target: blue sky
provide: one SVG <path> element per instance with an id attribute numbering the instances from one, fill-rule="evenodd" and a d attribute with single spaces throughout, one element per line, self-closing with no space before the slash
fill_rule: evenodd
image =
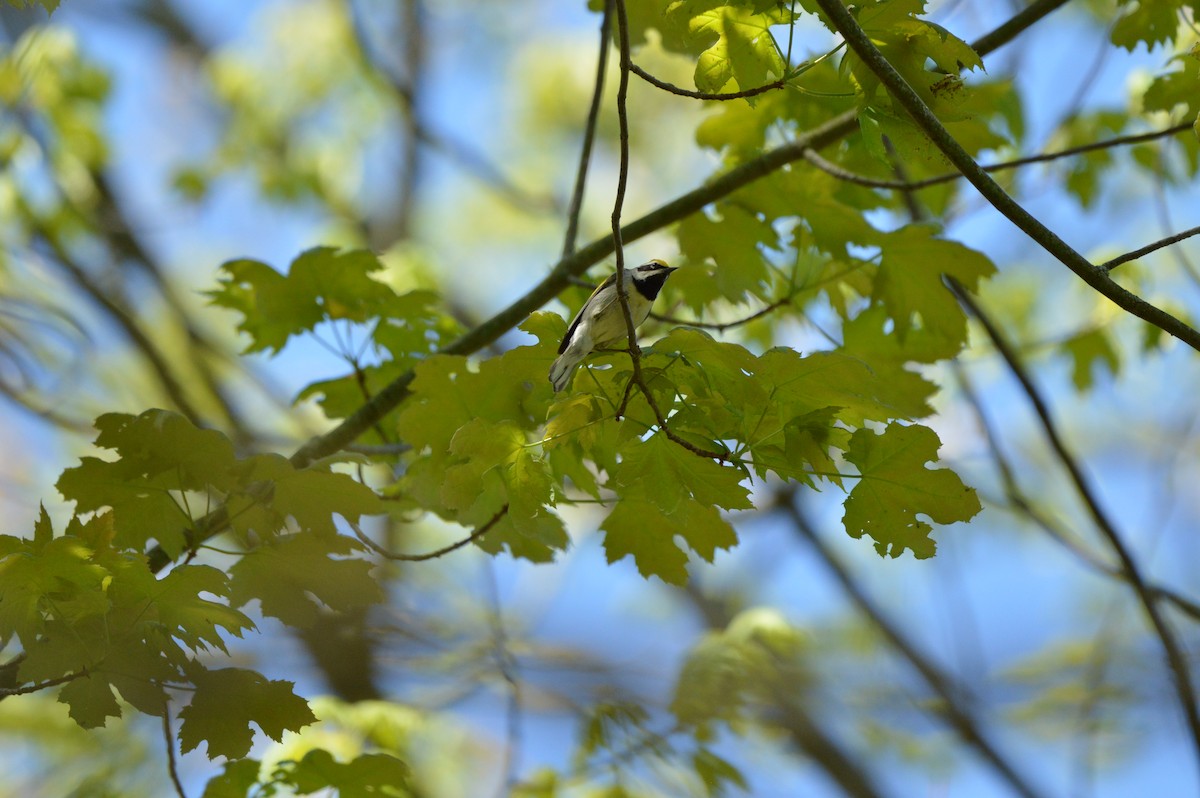
<path id="1" fill-rule="evenodd" d="M 210 288 L 220 261 L 250 255 L 282 267 L 302 249 L 328 241 L 329 228 L 318 213 L 264 203 L 247 180 L 224 180 L 202 208 L 187 205 L 170 188 L 170 171 L 184 158 L 211 146 L 218 133 L 200 88 L 183 79 L 163 45 L 104 17 L 108 3 L 67 0 L 54 20 L 75 30 L 86 52 L 113 71 L 115 90 L 106 121 L 113 147 L 114 172 L 150 242 L 192 291 Z M 939 555 L 934 561 L 881 560 L 866 543 L 832 533 L 830 542 L 900 625 L 1001 705 L 1023 697 L 996 677 L 1002 670 L 1066 635 L 1088 641 L 1100 626 L 1109 591 L 1053 544 L 1027 535 L 1016 545 L 1008 516 L 989 509 L 974 524 L 939 530 Z M 1171 419 L 1184 429 L 1194 417 L 1195 360 L 1176 346 L 1160 356 L 1131 359 L 1119 383 L 1101 375 L 1096 388 L 1080 400 L 1071 389 L 1066 363 L 1039 360 L 1037 377 L 1051 399 L 1069 441 L 1088 456 L 1087 467 L 1108 507 L 1160 579 L 1195 589 L 1196 544 L 1190 540 L 1198 509 L 1183 481 L 1195 477 L 1194 457 L 1183 457 L 1176 470 L 1178 511 L 1155 526 L 1162 499 L 1163 443 L 1145 439 L 1154 419 Z M 494 567 L 506 616 L 544 641 L 606 654 L 615 651 L 644 692 L 661 699 L 700 627 L 671 591 L 642 579 L 629 560 L 606 567 L 595 528 L 599 515 L 582 510 L 567 514 L 578 534 L 573 551 L 551 567 L 499 559 Z M 493 29 L 471 26 L 468 4 L 430 6 L 433 29 L 427 123 L 504 162 L 518 131 L 512 85 L 503 82 L 518 56 L 510 36 L 487 48 Z M 1026 99 L 1027 151 L 1040 151 L 1083 81 L 1091 81 L 1086 104 L 1126 106 L 1131 73 L 1162 68 L 1164 52 L 1108 53 L 1094 82 L 1087 75 L 1101 27 L 1069 8 L 1034 29 L 1019 47 L 1002 50 L 987 62 L 995 75 L 1012 62 Z M 753 600 L 777 607 L 792 621 L 821 635 L 844 616 L 844 600 L 821 566 L 768 517 L 746 522 L 738 549 L 694 570 L 700 584 L 745 586 L 746 574 L 757 575 Z M 1157 648 L 1142 635 L 1134 640 L 1147 695 L 1141 738 L 1096 786 L 1093 796 L 1169 794 L 1196 777 Z M 1144 178 L 1131 176 L 1116 194 L 1085 210 L 1055 187 L 1056 176 L 1035 168 L 1020 179 L 1032 187 L 1026 207 L 1085 254 L 1116 253 L 1161 236 Z M 431 224 L 421 243 L 454 269 L 473 311 L 486 315 L 523 291 L 558 254 L 554 236 L 528 236 L 524 243 L 492 254 L 475 242 L 455 244 Z M 1028 490 L 1068 490 L 1058 467 L 1046 454 L 1024 397 L 994 359 L 977 357 L 968 366 Z M 991 255 L 1009 281 L 1031 280 L 1054 298 L 1080 294 L 1074 278 L 972 195 L 964 195 L 969 211 L 947 233 Z M 1001 796 L 1008 793 L 968 757 L 941 780 L 884 753 L 876 762 L 880 782 L 897 795 Z M 80 453 L 79 441 L 60 441 L 18 414 L 6 413 L 5 435 L 54 455 L 39 459 L 36 491 L 6 498 L 31 522 L 39 494 L 51 494 L 54 475 Z M 215 42 L 251 42 L 264 13 L 296 3 L 207 0 L 179 4 Z M 591 66 L 595 19 L 577 4 L 543 2 L 527 13 Z M 973 419 L 955 404 L 933 423 L 964 472 L 993 483 Z M 1068 747 L 1010 735 L 1001 741 L 1054 795 L 1068 792 Z M 521 758 L 524 773 L 543 763 L 561 765 L 569 755 L 569 718 L 530 719 Z M 319 347 L 301 345 L 262 365 L 292 391 L 339 370 Z M 479 188 L 439 157 L 427 155 L 428 222 Z M 836 795 L 816 774 L 761 767 L 753 772 L 754 795 Z M 965 38 L 986 30 L 1008 14 L 1007 3 L 949 2 L 938 20 Z M 496 742 L 504 739 L 503 697 L 489 691 L 460 709 L 464 722 L 481 724 Z M 670 176 L 684 189 L 699 182 L 716 163 L 688 146 Z M 466 551 L 447 563 L 471 594 L 484 596 L 482 556 Z M 832 488 L 814 497 L 810 511 L 827 532 L 840 526 L 840 493 Z M 1195 189 L 1186 187 L 1166 191 L 1180 227 L 1194 225 Z M 189 755 L 184 766 L 196 786 L 212 772 L 201 756 Z M 672 186 L 640 188 L 653 205 L 672 197 Z M 1067 502 L 1070 523 L 1085 531 L 1086 520 L 1075 502 Z M 1056 307 L 1037 307 L 1043 322 L 1053 330 Z M 308 695 L 322 689 L 313 673 L 299 688 Z M 1128 613 L 1120 629 L 1137 630 L 1141 617 Z M 574 151 L 563 152 L 562 175 L 573 170 Z M 751 746 L 733 747 L 753 763 Z M 1194 292 L 1178 301 L 1196 310 Z M 1062 333 L 1074 318 L 1064 313 Z"/>

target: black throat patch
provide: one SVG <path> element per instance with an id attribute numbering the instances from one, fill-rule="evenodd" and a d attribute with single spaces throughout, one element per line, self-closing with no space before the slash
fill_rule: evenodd
<path id="1" fill-rule="evenodd" d="M 633 281 L 636 288 L 639 293 L 650 301 L 656 300 L 655 299 L 662 288 L 670 272 L 664 271 L 645 277 L 638 278 Z"/>

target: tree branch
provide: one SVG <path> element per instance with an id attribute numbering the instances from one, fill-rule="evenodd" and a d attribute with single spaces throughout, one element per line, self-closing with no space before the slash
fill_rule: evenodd
<path id="1" fill-rule="evenodd" d="M 767 84 L 742 91 L 725 93 L 709 93 L 683 88 L 659 79 L 632 62 L 628 65 L 630 71 L 652 85 L 663 90 L 676 95 L 695 99 L 717 101 L 727 101 L 752 97 L 785 87 L 787 78 L 782 78 Z"/>
<path id="2" fill-rule="evenodd" d="M 856 130 L 858 112 L 852 108 L 790 141 L 717 177 L 700 187 L 682 195 L 620 228 L 622 242 L 632 242 L 681 219 L 804 156 L 807 151 L 826 147 Z M 534 311 L 556 296 L 575 278 L 613 252 L 611 234 L 600 238 L 558 262 L 541 282 L 490 319 L 465 334 L 441 351 L 445 354 L 466 355 L 488 346 Z M 337 451 L 353 440 L 405 399 L 414 374 L 411 370 L 398 378 L 334 429 L 307 442 L 292 457 L 293 464 L 300 467 Z M 1067 0 L 1041 1 L 1030 6 L 1000 28 L 974 43 L 973 47 L 981 56 L 1008 42 L 1015 33 L 1028 27 L 1063 4 Z M 1007 31 L 1005 36 L 995 35 L 1001 28 Z"/>
<path id="3" fill-rule="evenodd" d="M 852 109 L 830 119 L 793 140 L 727 172 L 620 228 L 622 242 L 632 242 L 683 218 L 804 156 L 808 150 L 824 148 L 856 130 L 857 111 Z M 555 297 L 576 278 L 613 251 L 613 237 L 607 234 L 560 260 L 543 280 L 491 318 L 467 332 L 441 350 L 442 354 L 469 355 L 493 343 L 534 311 Z M 343 449 L 407 398 L 415 373 L 410 370 L 397 378 L 334 428 L 307 441 L 289 459 L 299 469 Z M 1024 29 L 1062 3 L 1039 2 L 1019 14 Z M 223 511 L 217 510 L 211 523 L 206 518 L 196 525 L 200 535 L 192 544 L 197 545 L 223 528 Z M 160 570 L 171 561 L 159 547 L 149 553 L 152 570 Z M 1005 39 L 992 44 L 975 43 L 974 47 L 981 56 L 1009 40 Z"/>
<path id="4" fill-rule="evenodd" d="M 1019 794 L 1027 798 L 1034 798 L 1041 795 L 994 746 L 968 711 L 959 704 L 958 696 L 968 693 L 958 681 L 925 656 L 885 615 L 816 533 L 808 519 L 796 505 L 794 495 L 786 492 L 777 497 L 776 503 L 792 520 L 794 529 L 813 549 L 855 606 L 876 628 L 894 649 L 906 659 L 941 701 L 937 709 L 965 742 L 975 749 L 988 764 Z"/>
<path id="5" fill-rule="evenodd" d="M 169 776 L 178 798 L 188 798 L 179 777 L 175 752 L 175 741 L 171 726 L 171 719 L 168 702 L 165 698 L 163 702 L 162 730 L 166 751 Z"/>
<path id="6" fill-rule="evenodd" d="M 972 43 L 972 47 L 980 56 L 999 48 L 1011 41 L 1017 36 L 1050 13 L 1064 5 L 1070 0 L 1036 0 L 997 28 Z"/>
<path id="7" fill-rule="evenodd" d="M 1043 531 L 1049 538 L 1078 559 L 1082 564 L 1093 572 L 1123 582 L 1127 582 L 1124 572 L 1078 541 L 1036 508 L 1019 485 L 1012 467 L 999 444 L 999 438 L 984 411 L 983 405 L 964 369 L 956 361 L 955 372 L 961 392 L 977 418 L 992 460 L 999 475 L 1006 505 L 997 498 L 988 501 L 999 508 L 1017 512 Z M 1169 602 L 1178 610 L 1196 621 L 1200 621 L 1200 604 L 1167 587 L 1149 583 L 1148 590 L 1156 599 Z"/>
<path id="8" fill-rule="evenodd" d="M 12 696 L 30 694 L 69 682 L 87 675 L 87 670 L 86 669 L 51 679 L 18 687 L 6 688 L 0 688 L 0 700 Z M 11 663 L 6 663 L 6 668 Z"/>
<path id="9" fill-rule="evenodd" d="M 986 165 L 980 165 L 980 169 L 989 173 L 1008 170 L 1031 164 L 1051 161 L 1092 151 L 1107 149 L 1154 140 L 1192 129 L 1192 122 L 1184 122 L 1161 130 L 1112 138 L 1107 140 L 1089 143 L 1050 153 L 1043 153 Z M 848 170 L 828 160 L 812 149 L 804 154 L 804 159 L 817 168 L 838 179 L 871 188 L 911 191 L 958 180 L 965 176 L 957 171 L 918 180 L 892 180 L 875 178 Z"/>
<path id="10" fill-rule="evenodd" d="M 637 341 L 637 335 L 628 302 L 628 289 L 624 276 L 624 257 L 622 237 L 621 216 L 628 178 L 629 164 L 629 130 L 627 108 L 628 79 L 631 63 L 625 0 L 615 0 L 620 62 L 620 75 L 616 103 L 618 120 L 620 152 L 618 179 L 611 218 L 613 247 L 615 254 L 615 283 L 627 334 L 628 346 L 633 372 L 631 379 L 638 387 L 652 411 L 660 429 L 669 440 L 699 456 L 720 460 L 728 459 L 728 453 L 719 453 L 703 449 L 679 437 L 671 430 L 646 381 L 641 368 L 641 351 Z"/>
<path id="11" fill-rule="evenodd" d="M 356 537 L 370 549 L 377 554 L 389 560 L 411 562 L 427 561 L 438 558 L 464 547 L 486 535 L 505 515 L 509 509 L 509 505 L 505 503 L 495 515 L 484 524 L 475 530 L 467 537 L 430 552 L 422 554 L 406 554 L 390 552 L 364 534 L 356 524 L 350 524 Z"/>
<path id="12" fill-rule="evenodd" d="M 1099 292 L 1125 310 L 1172 335 L 1200 352 L 1200 333 L 1182 321 L 1149 303 L 1112 281 L 1107 272 L 1084 258 L 1014 200 L 983 170 L 945 128 L 920 97 L 880 52 L 840 0 L 816 0 L 850 47 L 888 90 L 898 105 L 902 106 L 934 144 L 995 208 L 1043 248 Z M 1200 727 L 1196 744 L 1200 747 Z"/>
<path id="13" fill-rule="evenodd" d="M 1016 352 L 990 317 L 962 286 L 951 278 L 948 278 L 959 300 L 980 323 L 988 337 L 1022 388 L 1033 407 L 1052 449 L 1065 469 L 1098 529 L 1109 543 L 1117 557 L 1125 577 L 1138 598 L 1162 646 L 1196 751 L 1197 761 L 1200 762 L 1200 714 L 1192 681 L 1188 657 L 1162 613 L 1136 561 L 1084 475 L 1081 467 L 1062 439 L 1053 420 L 1048 406 L 1017 356 Z"/>
<path id="14" fill-rule="evenodd" d="M 1110 272 L 1117 267 L 1126 263 L 1140 258 L 1159 249 L 1166 247 L 1200 234 L 1200 225 L 1176 234 L 1159 240 L 1133 251 L 1124 254 L 1102 264 L 1100 268 Z"/>
<path id="15" fill-rule="evenodd" d="M 576 175 L 575 183 L 567 213 L 567 226 L 561 256 L 564 260 L 575 252 L 579 221 L 585 191 L 586 179 L 592 151 L 603 93 L 604 81 L 607 70 L 612 0 L 606 0 L 600 26 L 600 41 L 597 59 L 597 70 L 594 87 L 585 126 L 581 153 Z"/>

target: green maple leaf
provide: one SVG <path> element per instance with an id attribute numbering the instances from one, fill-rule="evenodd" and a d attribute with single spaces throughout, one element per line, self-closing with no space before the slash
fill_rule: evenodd
<path id="1" fill-rule="evenodd" d="M 1094 383 L 1094 366 L 1099 365 L 1114 376 L 1120 368 L 1120 357 L 1108 333 L 1101 329 L 1092 329 L 1071 337 L 1062 345 L 1072 363 L 1072 380 L 1077 390 L 1085 391 L 1091 388 Z"/>
<path id="2" fill-rule="evenodd" d="M 363 515 L 381 515 L 387 511 L 378 495 L 370 488 L 347 474 L 323 470 L 315 465 L 305 469 L 296 470 L 276 480 L 271 501 L 272 508 L 282 515 L 292 517 L 300 527 L 317 533 L 332 535 L 337 531 L 332 517 L 337 514 L 356 524 Z"/>
<path id="3" fill-rule="evenodd" d="M 837 408 L 840 419 L 856 427 L 866 420 L 889 420 L 897 418 L 914 418 L 926 415 L 931 411 L 924 399 L 935 391 L 935 387 L 897 365 L 896 370 L 907 374 L 924 387 L 919 392 L 906 383 L 895 384 L 891 378 L 897 375 L 878 372 L 874 363 L 855 352 L 818 352 L 802 355 L 787 347 L 776 347 L 761 355 L 756 375 L 771 391 L 771 400 L 778 407 L 785 407 L 788 417 L 803 416 L 829 407 Z"/>
<path id="4" fill-rule="evenodd" d="M 346 763 L 337 762 L 329 751 L 322 749 L 308 751 L 299 762 L 292 763 L 286 770 L 285 781 L 303 795 L 326 789 L 336 789 L 339 798 L 376 798 L 381 795 L 392 794 L 399 795 L 408 793 L 410 773 L 408 766 L 396 757 L 380 753 L 363 754 Z"/>
<path id="5" fill-rule="evenodd" d="M 44 627 L 43 611 L 54 601 L 99 590 L 106 573 L 104 569 L 90 561 L 91 550 L 77 538 L 64 536 L 37 545 L 5 535 L 0 541 L 0 640 L 5 640 L 15 633 L 24 646 L 30 646 Z"/>
<path id="6" fill-rule="evenodd" d="M 1181 3 L 1177 0 L 1138 0 L 1135 4 L 1129 7 L 1127 13 L 1120 17 L 1112 29 L 1110 38 L 1113 43 L 1132 52 L 1139 43 L 1145 43 L 1148 48 L 1157 44 L 1173 41 L 1180 24 L 1178 14 Z M 1193 10 L 1199 10 L 1196 3 L 1191 2 Z"/>
<path id="7" fill-rule="evenodd" d="M 684 328 L 677 328 L 647 349 L 647 353 L 661 353 L 681 356 L 689 367 L 700 377 L 700 381 L 693 381 L 732 400 L 755 406 L 760 405 L 767 400 L 767 394 L 752 376 L 757 366 L 757 358 L 743 346 L 734 343 L 719 341 L 703 331 Z"/>
<path id="8" fill-rule="evenodd" d="M 656 576 L 670 584 L 683 585 L 687 580 L 687 554 L 674 542 L 677 536 L 683 538 L 688 547 L 710 563 L 717 549 L 729 549 L 738 543 L 736 533 L 713 506 L 690 500 L 679 501 L 668 515 L 658 504 L 644 498 L 622 498 L 600 526 L 605 532 L 604 547 L 609 564 L 632 555 L 640 573 L 645 577 Z"/>
<path id="9" fill-rule="evenodd" d="M 747 294 L 762 296 L 771 276 L 761 248 L 778 246 L 778 235 L 769 222 L 742 208 L 722 203 L 719 218 L 700 213 L 690 215 L 679 224 L 676 232 L 681 250 L 686 260 L 684 267 L 674 277 L 672 281 L 693 308 L 699 308 L 720 297 L 736 303 L 744 301 Z M 715 264 L 715 268 L 706 267 L 708 263 Z"/>
<path id="10" fill-rule="evenodd" d="M 690 500 L 706 505 L 715 505 L 730 510 L 752 508 L 747 489 L 741 483 L 745 474 L 731 466 L 723 466 L 706 457 L 699 456 L 670 441 L 665 435 L 659 434 L 637 443 L 623 452 L 622 460 L 613 476 L 623 497 L 646 500 L 653 503 L 666 513 L 671 513 Z"/>
<path id="11" fill-rule="evenodd" d="M 244 614 L 228 606 L 201 597 L 202 592 L 222 597 L 228 593 L 228 579 L 223 571 L 208 566 L 184 565 L 173 569 L 157 583 L 153 603 L 158 619 L 170 633 L 194 650 L 208 646 L 227 651 L 218 627 L 238 638 L 243 631 L 253 630 L 254 625 Z"/>
<path id="12" fill-rule="evenodd" d="M 567 548 L 569 540 L 563 521 L 555 514 L 545 509 L 541 509 L 531 515 L 517 516 L 507 513 L 484 535 L 476 540 L 476 545 L 482 550 L 491 554 L 498 554 L 506 548 L 513 557 L 525 559 L 531 562 L 551 562 L 556 553 Z"/>
<path id="13" fill-rule="evenodd" d="M 902 341 L 913 327 L 913 316 L 919 316 L 922 327 L 941 337 L 966 343 L 966 317 L 958 302 L 943 282 L 942 274 L 953 276 L 970 291 L 974 291 L 980 279 L 995 274 L 995 268 L 986 256 L 959 243 L 935 238 L 935 228 L 927 225 L 910 225 L 885 236 L 882 240 L 882 260 L 875 286 L 875 296 L 888 310 L 895 323 L 896 336 Z"/>
<path id="14" fill-rule="evenodd" d="M 223 771 L 209 780 L 201 798 L 246 798 L 252 788 L 258 781 L 261 762 L 254 759 L 238 759 L 227 761 L 224 765 Z"/>
<path id="15" fill-rule="evenodd" d="M 57 9 L 60 4 L 60 0 L 6 0 L 7 4 L 11 7 L 19 9 L 32 8 L 36 6 L 40 6 L 45 9 L 48 13 L 52 13 Z"/>
<path id="16" fill-rule="evenodd" d="M 293 693 L 293 683 L 280 680 L 268 680 L 256 671 L 228 668 L 216 670 L 198 670 L 191 677 L 196 688 L 189 705 L 180 711 L 179 739 L 181 750 L 185 753 L 198 747 L 201 742 L 207 742 L 207 753 L 210 760 L 220 756 L 239 758 L 248 753 L 254 735 L 249 724 L 254 723 L 270 738 L 279 741 L 284 731 L 294 731 L 316 721 L 306 701 Z"/>
<path id="17" fill-rule="evenodd" d="M 856 427 L 862 419 L 880 420 L 921 418 L 934 412 L 928 401 L 938 390 L 936 385 L 917 372 L 909 370 L 908 365 L 915 363 L 932 363 L 954 356 L 962 347 L 961 338 L 946 339 L 926 329 L 911 329 L 903 341 L 888 330 L 888 313 L 881 304 L 862 312 L 843 327 L 844 340 L 841 354 L 865 367 L 870 375 L 868 385 L 873 386 L 873 394 L 879 396 L 879 407 L 873 413 L 865 413 L 858 419 L 846 418 Z"/>
<path id="18" fill-rule="evenodd" d="M 181 493 L 228 490 L 236 486 L 235 458 L 230 440 L 217 431 L 200 429 L 179 414 L 161 410 L 149 410 L 137 415 L 107 414 L 97 418 L 97 446 L 115 451 L 120 458 L 112 462 L 93 457 L 82 457 L 80 465 L 64 471 L 55 485 L 65 498 L 76 502 L 77 514 L 112 507 L 115 544 L 141 551 L 150 540 L 157 540 L 167 553 L 176 556 L 183 550 L 192 520 L 184 508 Z"/>
<path id="19" fill-rule="evenodd" d="M 262 613 L 279 619 L 288 625 L 303 628 L 318 620 L 322 605 L 336 611 L 347 611 L 380 602 L 384 592 L 371 574 L 374 565 L 366 560 L 344 557 L 363 548 L 356 541 L 344 536 L 318 536 L 308 533 L 280 535 L 268 543 L 244 555 L 230 570 L 230 599 L 235 606 L 242 606 L 254 599 L 260 600 Z"/>
<path id="20" fill-rule="evenodd" d="M 755 471 L 764 478 L 769 470 L 786 479 L 799 481 L 810 486 L 815 486 L 814 475 L 841 485 L 838 469 L 830 450 L 845 449 L 848 433 L 838 425 L 838 408 L 829 407 L 777 421 L 770 431 L 763 429 L 761 435 L 751 446 Z"/>
<path id="21" fill-rule="evenodd" d="M 209 487 L 228 488 L 232 481 L 228 474 L 235 460 L 232 443 L 219 431 L 199 428 L 181 414 L 152 408 L 136 416 L 125 414 L 106 414 L 96 418 L 95 425 L 99 431 L 95 443 L 98 447 L 116 451 L 120 458 L 117 473 L 128 479 L 142 477 L 148 480 L 159 479 L 153 483 L 173 490 L 202 490 Z"/>
<path id="22" fill-rule="evenodd" d="M 323 321 L 344 320 L 360 323 L 377 316 L 403 316 L 423 306 L 428 296 L 426 292 L 407 299 L 400 297 L 389 287 L 370 276 L 384 267 L 373 253 L 363 250 L 340 251 L 330 247 L 318 247 L 304 252 L 292 262 L 286 275 L 259 261 L 244 259 L 227 262 L 221 267 L 226 276 L 220 280 L 220 287 L 209 293 L 213 304 L 240 312 L 244 319 L 237 327 L 252 338 L 246 352 L 267 350 L 280 351 L 292 336 L 311 331 Z"/>
<path id="23" fill-rule="evenodd" d="M 851 437 L 845 458 L 858 468 L 861 478 L 845 502 L 844 522 L 847 532 L 856 539 L 867 533 L 875 540 L 875 548 L 880 555 L 898 557 L 908 548 L 919 559 L 934 556 L 936 545 L 928 536 L 932 529 L 929 524 L 917 518 L 918 514 L 927 516 L 937 523 L 946 524 L 968 520 L 980 511 L 981 506 L 974 490 L 964 485 L 958 475 L 946 468 L 927 469 L 925 463 L 936 460 L 940 442 L 933 430 L 920 426 L 904 426 L 892 423 L 879 435 L 868 429 L 859 429 Z"/>
<path id="24" fill-rule="evenodd" d="M 700 51 L 693 79 L 698 90 L 710 93 L 719 92 L 732 81 L 740 88 L 747 89 L 766 84 L 783 76 L 787 66 L 770 32 L 770 27 L 783 21 L 787 13 L 774 8 L 763 14 L 748 5 L 718 3 L 711 0 L 683 0 L 672 4 L 665 13 L 674 25 L 687 29 L 685 40 L 692 52 Z"/>
<path id="25" fill-rule="evenodd" d="M 496 499 L 482 510 L 482 514 L 494 513 L 503 502 L 504 484 L 503 472 L 525 445 L 525 434 L 512 422 L 493 423 L 482 419 L 474 419 L 456 430 L 449 443 L 449 450 L 458 462 L 446 469 L 442 498 L 444 505 L 450 509 L 466 510 L 476 505 L 485 494 L 484 479 L 490 478 L 500 490 L 493 493 Z"/>
<path id="26" fill-rule="evenodd" d="M 100 676 L 82 676 L 66 683 L 59 692 L 58 701 L 69 706 L 69 715 L 81 728 L 88 729 L 103 727 L 108 717 L 121 717 L 121 710 L 109 682 Z"/>

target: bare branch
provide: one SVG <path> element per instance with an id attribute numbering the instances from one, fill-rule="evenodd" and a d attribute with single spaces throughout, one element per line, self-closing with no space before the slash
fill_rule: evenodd
<path id="1" fill-rule="evenodd" d="M 621 216 L 628 178 L 629 164 L 629 130 L 627 110 L 628 77 L 631 67 L 628 25 L 624 0 L 615 0 L 620 60 L 620 76 L 616 101 L 619 127 L 620 155 L 618 178 L 611 221 L 616 274 L 615 283 L 626 328 L 633 373 L 631 379 L 637 385 L 653 412 L 659 427 L 669 440 L 699 456 L 720 460 L 728 460 L 729 452 L 720 453 L 703 449 L 681 438 L 670 429 L 647 384 L 641 368 L 641 353 L 628 302 L 628 288 L 625 284 Z"/>
<path id="2" fill-rule="evenodd" d="M 411 562 L 427 561 L 438 558 L 464 547 L 486 535 L 505 515 L 510 507 L 506 503 L 493 517 L 465 538 L 430 552 L 422 554 L 406 554 L 390 552 L 364 534 L 356 524 L 351 525 L 356 537 L 370 549 L 377 554 L 389 560 Z"/>
<path id="3" fill-rule="evenodd" d="M 727 101 L 757 96 L 786 86 L 786 78 L 782 78 L 767 84 L 742 91 L 726 93 L 709 93 L 686 89 L 661 80 L 631 62 L 628 69 L 650 84 L 675 95 L 696 99 L 718 101 Z"/>
<path id="4" fill-rule="evenodd" d="M 612 0 L 607 0 L 603 11 L 600 28 L 600 42 L 598 51 L 595 84 L 585 125 L 582 148 L 573 191 L 567 213 L 567 225 L 561 257 L 565 259 L 575 252 L 577 238 L 579 219 L 582 208 L 586 182 L 603 93 L 605 75 L 607 70 Z"/>
<path id="5" fill-rule="evenodd" d="M 980 165 L 980 169 L 989 173 L 1009 170 L 1036 163 L 1047 162 L 1079 154 L 1151 141 L 1191 130 L 1193 123 L 1187 122 L 1174 125 L 1161 130 L 1123 136 L 1085 144 L 1050 153 L 1043 153 L 986 165 Z M 814 150 L 808 150 L 803 158 L 817 168 L 839 179 L 866 187 L 910 191 L 954 181 L 965 177 L 961 172 L 953 172 L 913 181 L 880 179 L 850 171 L 826 159 Z"/>
<path id="6" fill-rule="evenodd" d="M 40 682 L 9 688 L 0 688 L 0 700 L 7 697 L 34 693 L 69 682 L 87 675 L 87 669 L 75 672 Z"/>
<path id="7" fill-rule="evenodd" d="M 1105 270 L 1088 261 L 1021 206 L 981 168 L 941 123 L 920 97 L 881 53 L 840 0 L 816 0 L 850 47 L 879 79 L 899 105 L 903 107 L 934 144 L 997 210 L 1037 243 L 1091 286 L 1121 308 L 1176 337 L 1200 352 L 1200 333 L 1181 320 L 1144 300 L 1113 281 Z M 1197 720 L 1197 749 L 1200 754 L 1200 718 Z"/>
<path id="8" fill-rule="evenodd" d="M 1070 0 L 1036 0 L 997 28 L 972 43 L 972 48 L 981 56 L 999 48 L 1011 41 L 1022 32 L 1052 12 L 1065 5 Z"/>
<path id="9" fill-rule="evenodd" d="M 1166 247 L 1200 234 L 1200 225 L 1176 234 L 1159 240 L 1140 248 L 1117 257 L 1101 265 L 1101 268 L 1108 272 L 1123 264 L 1140 258 L 1159 249 Z"/>
<path id="10" fill-rule="evenodd" d="M 960 703 L 959 697 L 969 692 L 953 677 L 924 655 L 887 617 L 820 538 L 807 518 L 796 505 L 794 496 L 784 493 L 777 497 L 776 504 L 791 518 L 793 528 L 817 554 L 854 605 L 876 628 L 894 649 L 909 662 L 941 702 L 937 708 L 964 741 L 974 748 L 989 765 L 1020 795 L 1031 798 L 1041 795 L 998 750 L 972 716 Z"/>
<path id="11" fill-rule="evenodd" d="M 851 109 L 800 135 L 796 139 L 735 168 L 622 227 L 620 231 L 623 243 L 637 240 L 687 216 L 749 184 L 802 158 L 807 150 L 824 148 L 857 130 L 857 111 Z M 467 355 L 489 346 L 538 308 L 556 296 L 576 278 L 613 251 L 613 237 L 607 234 L 559 261 L 542 281 L 491 318 L 473 328 L 441 350 L 442 354 Z M 397 378 L 333 429 L 306 442 L 289 458 L 294 466 L 302 467 L 342 449 L 406 399 L 415 374 L 410 370 Z M 201 519 L 193 546 L 203 542 L 223 528 L 225 512 L 217 509 L 212 519 Z M 1039 2 L 1017 15 L 1027 27 L 1062 3 Z M 157 546 L 149 555 L 152 569 L 156 571 L 166 566 L 171 559 Z M 978 42 L 973 46 L 981 56 L 1008 40 L 991 43 Z"/>
<path id="12" fill-rule="evenodd" d="M 1049 408 L 1014 350 L 998 327 L 972 296 L 951 278 L 948 278 L 959 300 L 978 321 L 1029 399 L 1040 422 L 1047 439 L 1100 532 L 1110 544 L 1120 564 L 1124 576 L 1137 596 L 1163 648 L 1199 760 L 1200 756 L 1200 714 L 1191 677 L 1188 657 L 1162 613 L 1140 568 L 1115 525 L 1101 506 L 1098 498 L 1078 462 L 1061 437 L 1053 420 Z"/>
<path id="13" fill-rule="evenodd" d="M 175 741 L 171 726 L 171 718 L 169 708 L 169 703 L 164 697 L 162 720 L 162 730 L 166 751 L 169 776 L 178 798 L 187 798 L 186 793 L 182 785 L 178 772 L 175 750 Z"/>

